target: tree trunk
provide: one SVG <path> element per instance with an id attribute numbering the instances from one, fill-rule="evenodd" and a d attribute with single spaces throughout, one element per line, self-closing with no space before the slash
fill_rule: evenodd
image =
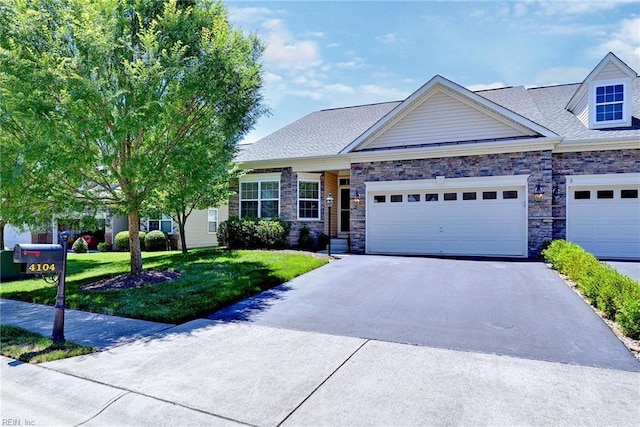
<path id="1" fill-rule="evenodd" d="M 0 219 L 0 250 L 4 250 L 5 244 L 4 234 L 5 230 L 5 223 L 4 221 Z"/>
<path id="2" fill-rule="evenodd" d="M 178 221 L 179 235 L 180 233 L 181 248 L 182 254 L 186 255 L 188 252 L 186 241 L 186 235 L 185 228 L 186 220 L 186 216 L 178 214 L 177 217 Z"/>
<path id="3" fill-rule="evenodd" d="M 139 229 L 140 225 L 139 216 L 139 211 L 136 210 L 128 215 L 129 242 L 130 246 L 130 273 L 133 277 L 141 274 L 143 270 L 142 261 L 141 248 L 139 236 Z"/>

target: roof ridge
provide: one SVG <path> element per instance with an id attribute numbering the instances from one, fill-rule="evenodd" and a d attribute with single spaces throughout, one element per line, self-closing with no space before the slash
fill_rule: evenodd
<path id="1" fill-rule="evenodd" d="M 365 104 L 356 105 L 340 107 L 328 108 L 319 110 L 317 111 L 321 112 L 346 109 L 355 108 L 367 107 L 371 106 L 388 104 L 395 103 L 400 103 L 404 101 L 402 100 L 398 100 L 394 101 L 390 101 L 380 102 Z"/>

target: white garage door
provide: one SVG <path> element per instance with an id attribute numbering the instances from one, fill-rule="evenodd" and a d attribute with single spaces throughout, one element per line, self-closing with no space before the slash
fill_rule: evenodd
<path id="1" fill-rule="evenodd" d="M 579 180 L 577 185 L 570 182 L 567 193 L 567 239 L 583 247 L 588 251 L 601 258 L 640 259 L 640 183 L 618 184 L 613 183 L 601 185 L 580 185 Z"/>
<path id="2" fill-rule="evenodd" d="M 423 189 L 372 191 L 367 193 L 367 253 L 404 254 L 480 255 L 489 256 L 526 256 L 527 244 L 526 209 L 525 186 L 498 187 L 454 188 L 449 187 L 444 189 L 430 188 Z"/>

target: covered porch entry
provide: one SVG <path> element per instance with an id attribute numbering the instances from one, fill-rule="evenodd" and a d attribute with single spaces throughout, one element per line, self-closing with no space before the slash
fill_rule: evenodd
<path id="1" fill-rule="evenodd" d="M 324 175 L 324 198 L 323 202 L 325 209 L 325 233 L 332 238 L 332 253 L 348 252 L 351 227 L 351 211 L 355 203 L 359 203 L 359 198 L 355 194 L 351 194 L 350 170 L 338 170 L 334 171 L 326 171 Z M 333 206 L 331 209 L 331 221 L 328 220 L 328 212 L 326 198 L 330 194 L 334 197 Z"/>

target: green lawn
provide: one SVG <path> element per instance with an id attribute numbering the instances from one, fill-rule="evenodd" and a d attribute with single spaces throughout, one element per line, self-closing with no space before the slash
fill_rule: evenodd
<path id="1" fill-rule="evenodd" d="M 217 248 L 192 249 L 186 257 L 179 252 L 143 252 L 143 264 L 145 269 L 169 269 L 182 273 L 179 279 L 140 288 L 105 291 L 82 291 L 82 286 L 100 279 L 129 272 L 129 254 L 116 252 L 107 253 L 69 254 L 66 287 L 66 299 L 68 308 L 168 323 L 182 323 L 214 312 L 233 303 L 270 288 L 326 264 L 328 260 L 317 258 L 311 255 L 281 251 L 228 251 Z M 0 283 L 0 297 L 50 305 L 55 304 L 56 288 L 40 279 L 30 279 Z"/>
<path id="2" fill-rule="evenodd" d="M 40 363 L 92 353 L 96 351 L 94 348 L 77 344 L 67 341 L 63 344 L 54 344 L 51 338 L 45 337 L 37 333 L 31 332 L 15 326 L 0 324 L 0 354 L 18 360 L 29 363 Z"/>

